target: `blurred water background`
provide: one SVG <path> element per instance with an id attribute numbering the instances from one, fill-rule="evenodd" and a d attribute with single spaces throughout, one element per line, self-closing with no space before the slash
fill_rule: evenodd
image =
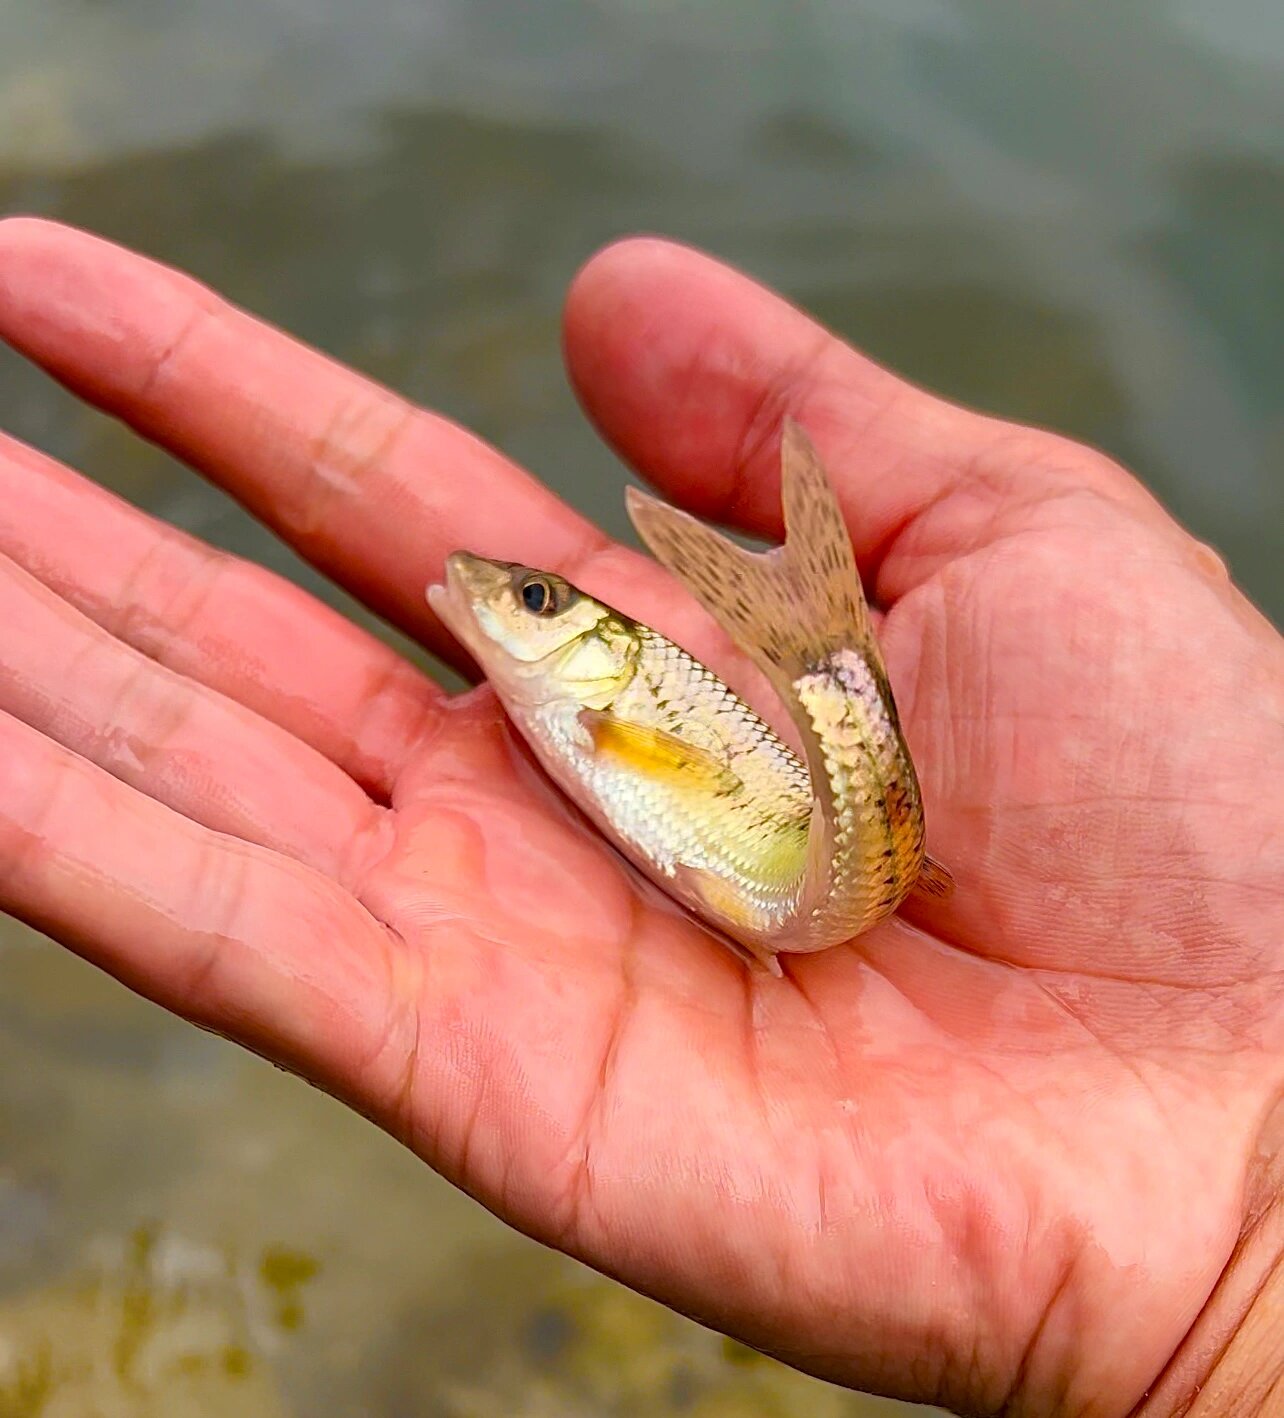
<path id="1" fill-rule="evenodd" d="M 558 365 L 558 302 L 575 267 L 605 239 L 641 227 L 697 242 L 776 284 L 881 359 L 952 396 L 1091 440 L 1130 464 L 1187 523 L 1226 554 L 1234 575 L 1277 621 L 1284 619 L 1284 343 L 1284 8 L 1255 0 L 552 0 L 4 0 L 0 5 L 0 211 L 38 211 L 90 227 L 191 270 L 238 301 L 481 432 L 622 535 L 621 473 L 581 422 Z M 290 1077 L 168 1018 L 22 928 L 0 923 L 0 1418 L 310 1418 L 853 1415 L 909 1411 L 799 1379 L 515 1237 L 370 1127 Z M 0 357 L 0 424 L 158 513 L 346 603 L 217 493 L 7 356 Z"/>

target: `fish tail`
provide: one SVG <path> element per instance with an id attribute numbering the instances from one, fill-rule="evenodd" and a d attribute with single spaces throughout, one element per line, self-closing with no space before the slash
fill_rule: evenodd
<path id="1" fill-rule="evenodd" d="M 832 653 L 855 645 L 881 669 L 881 662 L 847 529 L 838 502 L 812 445 L 799 425 L 786 419 L 782 439 L 782 495 L 786 532 L 784 545 L 761 554 L 747 550 L 687 514 L 630 487 L 627 507 L 637 532 L 658 560 L 672 572 L 781 690 L 797 676 L 821 666 Z"/>

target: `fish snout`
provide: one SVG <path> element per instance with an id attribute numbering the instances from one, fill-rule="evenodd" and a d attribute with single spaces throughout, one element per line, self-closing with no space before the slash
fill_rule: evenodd
<path id="1" fill-rule="evenodd" d="M 448 555 L 445 562 L 445 584 L 450 591 L 471 598 L 486 598 L 509 582 L 511 569 L 508 563 L 500 562 L 463 550 L 457 550 Z"/>

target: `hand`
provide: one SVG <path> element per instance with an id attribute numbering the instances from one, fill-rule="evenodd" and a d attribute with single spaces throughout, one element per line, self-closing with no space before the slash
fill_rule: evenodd
<path id="1" fill-rule="evenodd" d="M 792 1363 L 841 1382 L 987 1412 L 1125 1414 L 1172 1359 L 1226 1266 L 1266 1171 L 1261 1128 L 1284 1083 L 1281 642 L 1202 549 L 1123 471 L 1083 447 L 951 407 L 874 366 L 746 278 L 676 245 L 635 240 L 599 254 L 574 283 L 565 320 L 570 371 L 588 411 L 614 445 L 672 500 L 758 535 L 778 536 L 778 426 L 787 412 L 806 426 L 839 484 L 925 795 L 931 848 L 957 875 L 956 894 L 821 955 L 786 959 L 784 981 L 755 975 L 628 874 L 516 749 L 488 689 L 449 702 L 417 669 L 294 587 L 156 523 L 27 448 L 0 443 L 0 902 L 158 1002 L 275 1058 L 348 1100 L 515 1226 Z M 201 469 L 375 610 L 449 656 L 422 593 L 457 546 L 550 568 L 667 631 L 735 680 L 744 667 L 652 564 L 614 544 L 484 444 L 237 312 L 188 279 L 83 235 L 42 222 L 0 226 L 0 333 L 79 393 Z"/>

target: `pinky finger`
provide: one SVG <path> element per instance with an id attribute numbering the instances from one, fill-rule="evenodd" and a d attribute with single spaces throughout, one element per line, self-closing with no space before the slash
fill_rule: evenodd
<path id="1" fill-rule="evenodd" d="M 398 1065 L 385 1047 L 388 1019 L 398 1017 L 391 984 L 400 976 L 392 939 L 381 924 L 334 881 L 288 857 L 202 827 L 125 784 L 10 716 L 0 713 L 0 908 L 47 933 L 138 992 L 204 1027 L 225 1034 L 340 1093 L 351 1094 L 344 1080 L 361 1079 L 361 1102 L 373 1112 L 399 1085 Z"/>

